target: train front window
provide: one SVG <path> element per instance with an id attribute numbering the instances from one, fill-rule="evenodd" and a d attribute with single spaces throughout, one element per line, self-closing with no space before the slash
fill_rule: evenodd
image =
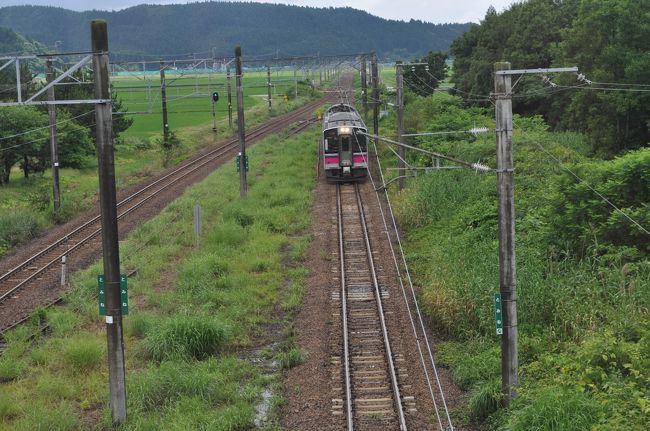
<path id="1" fill-rule="evenodd" d="M 350 138 L 347 136 L 345 136 L 341 138 L 341 150 L 342 152 L 346 152 L 350 151 Z"/>
<path id="2" fill-rule="evenodd" d="M 366 137 L 362 135 L 355 135 L 354 138 L 354 152 L 366 152 L 367 150 Z"/>

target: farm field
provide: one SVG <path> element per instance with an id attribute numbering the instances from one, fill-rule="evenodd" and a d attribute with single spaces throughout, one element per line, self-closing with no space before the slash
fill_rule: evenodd
<path id="1" fill-rule="evenodd" d="M 217 73 L 184 74 L 179 71 L 166 71 L 168 117 L 171 130 L 213 124 L 211 94 L 216 91 L 220 94 L 215 110 L 218 129 L 228 128 L 227 77 L 225 73 Z M 162 133 L 162 106 L 160 84 L 160 77 L 157 72 L 144 75 L 134 72 L 112 77 L 113 89 L 122 101 L 125 108 L 133 115 L 134 123 L 123 136 L 127 137 L 148 138 Z M 243 80 L 244 92 L 244 106 L 248 109 L 259 106 L 267 106 L 267 76 L 266 71 L 245 72 Z M 292 71 L 276 71 L 271 74 L 273 104 L 287 104 L 282 97 L 286 94 L 293 100 L 295 84 Z M 235 74 L 233 69 L 230 80 L 233 118 L 233 125 L 236 125 L 237 100 Z M 300 83 L 299 92 L 304 93 L 306 85 Z M 300 74 L 296 77 L 299 81 L 304 77 Z"/>

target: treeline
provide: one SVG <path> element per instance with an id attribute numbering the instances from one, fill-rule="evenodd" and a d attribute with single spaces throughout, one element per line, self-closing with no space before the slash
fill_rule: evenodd
<path id="1" fill-rule="evenodd" d="M 0 108 L 0 186 L 9 182 L 12 169 L 17 163 L 26 178 L 30 173 L 43 172 L 51 166 L 51 158 L 48 127 L 49 121 L 46 107 L 23 106 Z M 57 137 L 60 165 L 64 167 L 82 167 L 94 153 L 95 119 L 93 105 L 80 104 L 57 106 Z M 10 52 L 29 53 L 44 52 L 44 46 L 6 29 L 0 27 L 0 47 L 7 47 Z M 0 71 L 0 101 L 14 103 L 17 99 L 17 86 L 14 66 Z M 55 88 L 55 96 L 57 100 L 94 98 L 93 85 L 60 85 Z M 21 82 L 21 94 L 24 99 L 44 85 L 43 80 L 33 80 L 32 64 L 28 61 L 23 61 L 20 66 Z M 128 128 L 133 120 L 117 115 L 113 122 L 113 130 L 116 135 Z M 92 72 L 77 71 L 72 78 L 65 79 L 63 83 L 71 83 L 73 79 L 85 82 L 92 82 Z M 115 112 L 123 109 L 113 93 Z"/>
<path id="2" fill-rule="evenodd" d="M 484 98 L 493 90 L 492 71 L 494 62 L 509 61 L 514 69 L 577 66 L 591 84 L 577 80 L 574 74 L 549 75 L 552 84 L 533 76 L 523 78 L 516 86 L 513 100 L 515 111 L 522 114 L 541 114 L 552 128 L 559 130 L 576 130 L 586 133 L 593 152 L 602 156 L 611 157 L 628 150 L 647 146 L 650 140 L 650 55 L 648 51 L 650 2 L 646 0 L 531 0 L 515 4 L 500 14 L 491 7 L 482 21 L 452 43 L 450 52 L 454 58 L 454 80 L 458 90 L 471 94 L 470 98 Z"/>
<path id="3" fill-rule="evenodd" d="M 437 25 L 414 20 L 407 22 L 382 19 L 352 8 L 320 8 L 254 3 L 205 2 L 183 5 L 142 5 L 119 11 L 100 11 L 76 12 L 56 7 L 22 6 L 0 8 L 0 25 L 29 36 L 52 47 L 56 44 L 61 51 L 86 51 L 90 45 L 89 22 L 93 19 L 102 18 L 108 21 L 112 59 L 157 59 L 161 56 L 191 53 L 214 53 L 218 56 L 231 56 L 235 45 L 241 43 L 245 56 L 276 55 L 335 54 L 365 52 L 375 48 L 381 57 L 390 56 L 396 58 L 424 54 L 430 50 L 447 50 L 452 41 L 469 28 L 469 24 L 445 24 Z"/>

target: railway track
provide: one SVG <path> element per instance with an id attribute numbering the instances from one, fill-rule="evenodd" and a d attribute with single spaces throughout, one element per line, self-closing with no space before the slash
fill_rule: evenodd
<path id="1" fill-rule="evenodd" d="M 340 367 L 342 377 L 342 397 L 334 400 L 334 410 L 345 416 L 346 430 L 407 430 L 405 409 L 412 408 L 410 397 L 404 397 L 400 388 L 399 375 L 400 371 L 395 364 L 401 359 L 392 350 L 386 323 L 383 301 L 388 294 L 380 285 L 375 264 L 358 184 L 348 185 L 337 185 L 337 211 L 340 265 L 340 288 L 342 355 L 333 359 Z"/>
<path id="2" fill-rule="evenodd" d="M 70 268 L 80 267 L 74 263 L 77 256 L 92 254 L 96 257 L 101 251 L 101 216 L 95 215 L 63 232 L 58 238 L 43 246 L 35 253 L 31 254 L 5 270 L 0 277 L 0 309 L 5 308 L 6 313 L 14 308 L 10 302 L 20 301 L 25 291 L 41 288 L 45 285 L 53 286 L 59 276 L 61 258 L 65 255 Z M 138 189 L 118 202 L 118 217 L 121 233 L 123 223 L 138 218 L 147 207 L 158 207 L 165 206 L 158 201 L 158 196 L 180 187 L 179 193 L 189 183 L 200 180 L 217 167 L 234 156 L 238 152 L 239 144 L 237 139 L 231 139 L 218 146 L 202 153 L 161 175 L 151 182 Z M 321 99 L 252 129 L 246 133 L 246 143 L 250 144 L 270 134 L 279 132 L 300 121 L 288 133 L 297 133 L 312 123 L 311 115 L 317 107 L 333 99 L 334 94 L 329 94 Z M 7 319 L 7 317 L 0 318 L 0 331 L 3 331 L 29 314 L 23 311 Z M 24 300 L 33 302 L 26 310 L 32 309 L 37 306 L 52 299 L 51 291 L 44 299 L 40 301 L 31 297 Z M 26 309 L 23 303 L 19 309 Z"/>

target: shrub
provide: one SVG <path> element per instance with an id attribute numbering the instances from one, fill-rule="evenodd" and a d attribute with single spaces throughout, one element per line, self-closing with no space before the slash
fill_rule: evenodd
<path id="1" fill-rule="evenodd" d="M 469 409 L 470 417 L 475 421 L 483 421 L 498 409 L 502 401 L 501 386 L 501 382 L 497 379 L 492 379 L 480 385 L 477 390 L 474 391 L 469 400 Z"/>
<path id="2" fill-rule="evenodd" d="M 0 215 L 0 242 L 8 246 L 13 246 L 27 242 L 37 236 L 40 232 L 40 227 L 35 215 L 28 212 L 11 212 Z"/>

